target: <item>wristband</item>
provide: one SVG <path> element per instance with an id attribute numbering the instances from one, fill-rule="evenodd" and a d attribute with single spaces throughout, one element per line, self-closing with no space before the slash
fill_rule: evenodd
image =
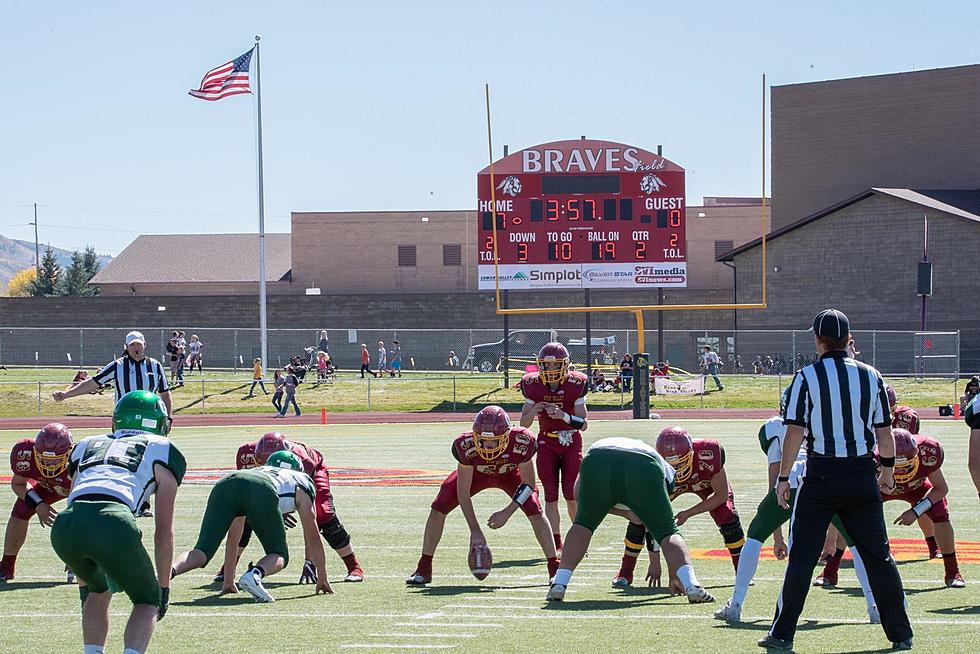
<path id="1" fill-rule="evenodd" d="M 912 509 L 918 517 L 920 517 L 932 508 L 933 504 L 931 500 L 927 498 L 924 498 L 916 504 Z"/>
<path id="2" fill-rule="evenodd" d="M 29 489 L 25 495 L 24 499 L 32 508 L 36 508 L 39 504 L 43 503 L 43 500 L 37 492 L 33 489 Z"/>
<path id="3" fill-rule="evenodd" d="M 571 426 L 577 429 L 581 429 L 585 423 L 585 419 L 576 415 L 565 413 L 565 422 Z"/>
<path id="4" fill-rule="evenodd" d="M 778 476 L 777 479 L 777 483 L 788 483 L 789 481 L 789 477 L 787 476 Z"/>
<path id="5" fill-rule="evenodd" d="M 880 457 L 879 460 L 881 466 L 884 467 L 894 468 L 895 464 L 895 457 L 894 456 L 890 457 Z"/>
<path id="6" fill-rule="evenodd" d="M 513 499 L 519 506 L 523 506 L 528 499 L 530 499 L 533 493 L 533 489 L 528 485 L 522 482 L 518 487 L 513 496 Z"/>

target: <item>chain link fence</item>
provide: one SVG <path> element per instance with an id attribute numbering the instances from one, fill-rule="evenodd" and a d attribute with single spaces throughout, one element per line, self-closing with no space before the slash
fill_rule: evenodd
<path id="1" fill-rule="evenodd" d="M 464 370 L 487 373 L 503 370 L 505 351 L 513 371 L 532 363 L 540 346 L 555 338 L 568 346 L 574 363 L 616 366 L 625 353 L 635 353 L 638 346 L 636 330 L 591 330 L 591 343 L 587 345 L 585 330 L 511 330 L 505 344 L 503 330 L 475 329 L 329 329 L 329 355 L 339 369 L 359 369 L 362 343 L 369 349 L 372 369 L 378 365 L 379 341 L 390 351 L 394 341 L 400 341 L 403 370 Z M 644 348 L 653 358 L 667 360 L 673 368 L 697 371 L 704 345 L 719 353 L 726 374 L 787 374 L 815 360 L 813 336 L 809 331 L 771 330 L 708 331 L 664 330 L 662 344 L 655 329 L 644 332 Z M 121 355 L 127 328 L 30 328 L 0 327 L 0 365 L 96 368 Z M 854 335 L 860 358 L 885 374 L 928 376 L 960 376 L 960 332 L 855 331 Z M 212 369 L 250 369 L 261 348 L 258 328 L 183 328 L 187 341 L 196 334 L 203 344 L 203 366 Z M 308 363 L 319 341 L 319 331 L 304 329 L 269 329 L 269 359 L 265 368 L 284 367 L 296 355 Z M 147 341 L 147 353 L 165 363 L 170 359 L 165 347 L 171 335 L 171 327 L 142 328 Z"/>

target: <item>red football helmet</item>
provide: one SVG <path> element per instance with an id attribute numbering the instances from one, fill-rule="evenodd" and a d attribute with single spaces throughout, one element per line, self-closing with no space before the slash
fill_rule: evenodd
<path id="1" fill-rule="evenodd" d="M 914 437 L 908 430 L 900 428 L 893 428 L 892 432 L 895 442 L 895 455 L 894 480 L 896 484 L 906 484 L 914 478 L 919 468 L 919 458 L 918 445 Z"/>
<path id="2" fill-rule="evenodd" d="M 512 425 L 509 417 L 505 410 L 499 406 L 491 405 L 480 410 L 474 419 L 473 428 L 474 445 L 480 457 L 488 461 L 495 459 L 505 451 L 509 444 L 509 437 Z"/>
<path id="3" fill-rule="evenodd" d="M 290 445 L 283 434 L 276 432 L 268 432 L 257 441 L 254 454 L 256 465 L 264 465 L 271 454 L 275 452 L 289 449 Z"/>
<path id="4" fill-rule="evenodd" d="M 888 400 L 890 409 L 891 407 L 893 410 L 897 403 L 897 395 L 892 386 L 886 383 L 885 386 L 885 390 Z"/>
<path id="5" fill-rule="evenodd" d="M 58 423 L 50 423 L 42 428 L 35 437 L 34 446 L 34 461 L 41 475 L 47 478 L 54 478 L 61 474 L 67 467 L 69 454 L 74 444 L 70 431 L 65 425 Z"/>
<path id="6" fill-rule="evenodd" d="M 892 427 L 908 430 L 911 434 L 918 434 L 920 425 L 918 416 L 915 410 L 908 406 L 903 405 L 894 408 Z"/>
<path id="7" fill-rule="evenodd" d="M 664 429 L 658 436 L 655 446 L 657 452 L 676 470 L 675 481 L 683 484 L 691 475 L 693 471 L 693 443 L 689 431 L 677 426 Z"/>
<path id="8" fill-rule="evenodd" d="M 550 384 L 562 384 L 567 378 L 570 361 L 569 352 L 563 344 L 556 342 L 549 342 L 540 349 L 537 358 L 537 365 L 540 379 L 544 382 Z"/>

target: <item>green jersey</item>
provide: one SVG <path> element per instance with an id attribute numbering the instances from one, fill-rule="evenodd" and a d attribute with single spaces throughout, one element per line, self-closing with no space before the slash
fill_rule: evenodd
<path id="1" fill-rule="evenodd" d="M 134 513 L 156 489 L 155 469 L 158 464 L 171 471 L 180 485 L 186 470 L 186 462 L 180 451 L 167 437 L 131 430 L 120 430 L 114 433 L 87 437 L 78 442 L 71 451 L 68 470 L 74 479 L 68 501 L 69 505 L 78 497 L 89 495 L 101 495 L 116 498 Z"/>
<path id="2" fill-rule="evenodd" d="M 759 430 L 758 436 L 761 449 L 766 455 L 768 464 L 781 462 L 783 448 L 786 432 L 786 428 L 781 417 L 775 416 L 766 421 Z M 804 475 L 807 456 L 804 443 L 797 454 L 796 460 L 790 472 L 789 481 L 791 488 L 798 488 L 800 477 Z"/>
<path id="3" fill-rule="evenodd" d="M 973 429 L 980 429 L 980 395 L 973 398 L 967 405 L 964 411 L 964 421 Z"/>

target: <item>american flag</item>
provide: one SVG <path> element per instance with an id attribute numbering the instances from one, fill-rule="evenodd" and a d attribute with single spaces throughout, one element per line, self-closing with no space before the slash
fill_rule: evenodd
<path id="1" fill-rule="evenodd" d="M 210 101 L 218 100 L 233 95 L 251 93 L 249 82 L 249 67 L 254 48 L 235 59 L 209 71 L 204 75 L 199 89 L 190 90 L 189 94 L 194 97 Z"/>

